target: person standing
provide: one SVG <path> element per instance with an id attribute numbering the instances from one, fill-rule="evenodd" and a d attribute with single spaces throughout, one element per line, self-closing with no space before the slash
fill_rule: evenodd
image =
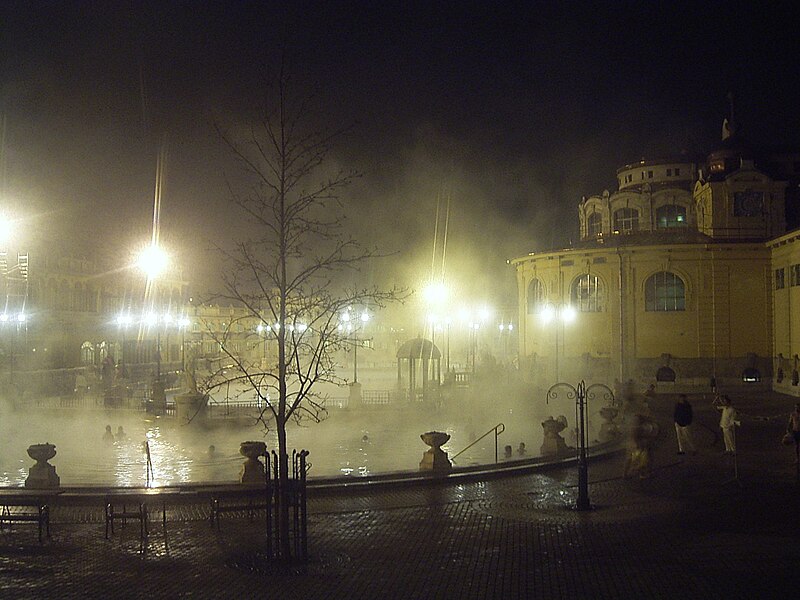
<path id="1" fill-rule="evenodd" d="M 735 443 L 735 436 L 734 427 L 740 424 L 738 420 L 736 411 L 732 404 L 730 399 L 727 395 L 719 396 L 719 400 L 715 402 L 715 408 L 721 411 L 720 421 L 719 425 L 722 430 L 726 454 L 735 454 L 736 450 Z"/>
<path id="2" fill-rule="evenodd" d="M 678 446 L 678 454 L 683 455 L 687 450 L 695 455 L 696 451 L 692 438 L 690 428 L 693 418 L 692 406 L 689 402 L 686 394 L 680 394 L 674 408 L 674 420 Z"/>
<path id="3" fill-rule="evenodd" d="M 789 414 L 789 419 L 787 427 L 787 432 L 793 436 L 796 454 L 795 464 L 800 464 L 800 403 L 797 403 L 793 412 Z"/>

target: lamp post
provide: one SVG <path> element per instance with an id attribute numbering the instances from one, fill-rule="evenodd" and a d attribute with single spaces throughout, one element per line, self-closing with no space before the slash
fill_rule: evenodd
<path id="1" fill-rule="evenodd" d="M 181 332 L 181 355 L 182 371 L 185 372 L 186 370 L 186 358 L 185 354 L 186 334 L 186 330 L 190 325 L 190 319 L 184 316 L 179 320 L 179 325 Z"/>
<path id="2" fill-rule="evenodd" d="M 354 351 L 354 359 L 353 363 L 354 372 L 353 383 L 358 383 L 358 349 L 359 343 L 358 332 L 361 327 L 366 326 L 370 319 L 370 315 L 366 309 L 356 316 L 351 314 L 352 308 L 348 307 L 341 315 L 342 322 L 340 326 L 348 335 L 352 333 L 353 337 L 352 339 Z M 356 319 L 361 323 L 352 325 Z"/>
<path id="3" fill-rule="evenodd" d="M 577 315 L 575 308 L 572 305 L 563 303 L 554 304 L 549 302 L 544 304 L 539 312 L 540 319 L 545 326 L 554 323 L 554 337 L 555 341 L 554 348 L 554 362 L 555 380 L 558 381 L 560 375 L 559 368 L 559 328 L 574 321 Z"/>
<path id="4" fill-rule="evenodd" d="M 129 313 L 121 313 L 116 320 L 118 327 L 121 331 L 122 344 L 120 350 L 120 365 L 123 376 L 125 376 L 126 370 L 125 364 L 126 352 L 125 348 L 126 346 L 126 332 L 127 328 L 133 320 Z"/>
<path id="5" fill-rule="evenodd" d="M 582 379 L 576 387 L 564 382 L 558 382 L 548 389 L 546 399 L 548 404 L 551 399 L 558 400 L 560 392 L 564 394 L 567 399 L 574 399 L 576 403 L 576 418 L 578 425 L 578 495 L 575 508 L 579 511 L 591 510 L 588 488 L 588 463 L 586 450 L 588 421 L 588 413 L 587 408 L 589 399 L 594 399 L 597 395 L 602 394 L 609 404 L 613 404 L 614 397 L 611 389 L 602 384 L 593 384 L 587 388 L 585 383 Z"/>

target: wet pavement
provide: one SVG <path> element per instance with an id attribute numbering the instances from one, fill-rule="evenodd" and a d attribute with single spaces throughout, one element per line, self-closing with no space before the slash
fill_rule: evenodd
<path id="1" fill-rule="evenodd" d="M 696 455 L 678 455 L 671 417 L 673 397 L 660 396 L 651 405 L 661 425 L 650 478 L 622 479 L 624 454 L 593 460 L 589 466 L 591 511 L 576 513 L 577 477 L 576 467 L 555 467 L 478 481 L 311 494 L 309 505 L 309 564 L 285 570 L 265 558 L 262 522 L 235 515 L 224 517 L 219 531 L 209 526 L 207 506 L 189 504 L 168 510 L 166 528 L 154 517 L 145 543 L 140 542 L 138 526 L 130 524 L 105 540 L 102 508 L 53 508 L 52 539 L 39 546 L 34 525 L 17 524 L 0 532 L 0 598 L 704 598 L 784 598 L 795 588 L 800 566 L 800 497 L 793 449 L 779 444 L 794 399 L 774 394 L 747 397 L 732 395 L 742 417 L 736 458 L 723 455 L 716 414 L 707 398 L 694 397 Z"/>

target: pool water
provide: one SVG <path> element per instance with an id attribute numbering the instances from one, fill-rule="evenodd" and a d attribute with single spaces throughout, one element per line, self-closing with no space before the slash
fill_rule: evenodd
<path id="1" fill-rule="evenodd" d="M 31 444 L 48 442 L 56 445 L 57 454 L 50 462 L 56 469 L 63 486 L 99 485 L 112 486 L 145 485 L 147 474 L 145 440 L 149 443 L 154 485 L 236 481 L 244 459 L 239 453 L 240 442 L 248 440 L 264 440 L 269 450 L 277 449 L 277 436 L 254 422 L 212 420 L 206 427 L 196 423 L 181 425 L 171 418 L 156 418 L 143 413 L 102 410 L 66 410 L 6 411 L 0 414 L 0 486 L 23 485 L 33 461 L 25 452 Z M 291 423 L 288 430 L 289 448 L 309 450 L 310 477 L 365 476 L 398 471 L 417 471 L 423 454 L 428 448 L 420 439 L 420 433 L 433 430 L 446 431 L 452 438 L 443 448 L 452 457 L 502 420 L 507 428 L 498 441 L 500 457 L 506 444 L 516 449 L 523 440 L 531 456 L 537 453 L 542 441 L 541 418 L 507 411 L 490 419 L 470 418 L 461 413 L 441 414 L 412 408 L 384 408 L 360 411 L 332 411 L 327 420 L 302 426 Z M 495 459 L 495 438 L 491 433 L 455 460 L 458 467 L 493 463 Z M 108 443 L 102 440 L 107 424 L 115 433 L 121 425 L 128 437 Z M 565 431 L 567 444 L 575 443 Z M 213 454 L 208 452 L 211 445 L 215 447 Z"/>

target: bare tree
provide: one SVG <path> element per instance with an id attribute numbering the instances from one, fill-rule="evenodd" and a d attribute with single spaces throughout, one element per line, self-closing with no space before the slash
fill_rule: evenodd
<path id="1" fill-rule="evenodd" d="M 231 322 L 217 340 L 230 365 L 214 373 L 205 385 L 206 389 L 234 381 L 255 393 L 264 407 L 259 418 L 265 428 L 274 427 L 278 437 L 278 475 L 281 494 L 278 510 L 279 548 L 282 558 L 290 558 L 288 483 L 290 469 L 286 426 L 291 420 L 319 422 L 326 413 L 318 383 L 338 382 L 334 354 L 349 341 L 338 320 L 350 305 L 379 307 L 403 294 L 398 288 L 354 287 L 345 283 L 353 276 L 344 276 L 378 255 L 376 250 L 365 248 L 347 233 L 339 193 L 359 175 L 351 170 L 329 170 L 331 146 L 345 131 L 319 132 L 312 123 L 314 102 L 313 96 L 293 97 L 290 78 L 282 70 L 271 88 L 270 100 L 259 121 L 236 135 L 217 127 L 222 140 L 244 168 L 246 186 L 229 184 L 232 199 L 255 227 L 251 236 L 236 243 L 235 249 L 227 252 L 228 265 L 223 275 L 224 291 L 219 297 L 243 308 L 239 320 L 274 336 L 277 359 L 270 361 L 247 358 L 232 342 L 236 321 Z"/>

